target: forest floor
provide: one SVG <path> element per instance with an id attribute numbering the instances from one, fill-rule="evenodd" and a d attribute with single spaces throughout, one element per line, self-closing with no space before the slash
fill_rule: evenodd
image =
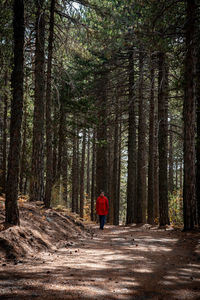
<path id="1" fill-rule="evenodd" d="M 5 230 L 2 225 L 0 236 L 0 299 L 16 299 L 23 300 L 36 299 L 40 300 L 73 299 L 100 299 L 104 300 L 113 299 L 128 299 L 132 300 L 157 299 L 200 299 L 200 232 L 185 233 L 170 227 L 163 229 L 147 225 L 139 226 L 116 226 L 106 225 L 104 230 L 100 231 L 97 224 L 84 224 L 72 216 L 67 216 L 65 212 L 60 212 L 53 210 L 45 210 L 39 205 L 21 202 L 20 206 L 21 226 L 15 226 Z M 3 202 L 0 198 L 0 220 L 3 220 Z"/>

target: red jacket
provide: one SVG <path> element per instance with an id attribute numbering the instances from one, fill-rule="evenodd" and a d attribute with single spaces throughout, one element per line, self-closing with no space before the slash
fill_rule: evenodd
<path id="1" fill-rule="evenodd" d="M 103 196 L 99 196 L 97 199 L 96 204 L 96 213 L 99 215 L 107 215 L 108 213 L 109 206 L 107 197 Z"/>

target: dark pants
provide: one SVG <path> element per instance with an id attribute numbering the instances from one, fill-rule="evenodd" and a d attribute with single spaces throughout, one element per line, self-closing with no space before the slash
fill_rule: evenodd
<path id="1" fill-rule="evenodd" d="M 99 215 L 100 226 L 100 230 L 101 228 L 103 230 L 106 220 L 106 216 L 104 215 Z"/>

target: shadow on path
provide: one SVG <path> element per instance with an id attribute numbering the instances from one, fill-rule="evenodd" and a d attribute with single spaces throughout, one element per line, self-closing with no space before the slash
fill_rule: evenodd
<path id="1" fill-rule="evenodd" d="M 15 266 L 11 263 L 6 268 L 1 267 L 0 272 L 0 299 L 49 299 L 81 299 L 85 300 L 94 299 L 134 299 L 132 300 L 157 299 L 200 299 L 200 254 L 199 249 L 200 237 L 200 233 L 185 233 L 161 230 L 150 230 L 143 227 L 119 227 L 107 226 L 104 231 L 99 231 L 96 225 L 94 227 L 95 233 L 93 237 L 80 240 L 78 244 L 75 244 L 70 247 L 61 248 L 53 254 L 47 253 L 41 253 L 41 257 L 33 261 L 26 261 Z"/>

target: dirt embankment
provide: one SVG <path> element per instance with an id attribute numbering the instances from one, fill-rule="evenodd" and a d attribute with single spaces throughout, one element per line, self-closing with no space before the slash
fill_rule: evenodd
<path id="1" fill-rule="evenodd" d="M 0 262 L 6 260 L 14 260 L 16 261 L 24 257 L 32 257 L 41 251 L 54 251 L 59 248 L 72 245 L 78 238 L 87 236 L 90 232 L 78 218 L 65 210 L 61 210 L 59 211 L 51 209 L 44 209 L 43 204 L 39 202 L 35 203 L 30 203 L 22 199 L 19 200 L 20 214 L 20 226 L 16 226 L 5 228 L 4 221 L 4 211 L 5 203 L 3 198 L 0 198 Z"/>

